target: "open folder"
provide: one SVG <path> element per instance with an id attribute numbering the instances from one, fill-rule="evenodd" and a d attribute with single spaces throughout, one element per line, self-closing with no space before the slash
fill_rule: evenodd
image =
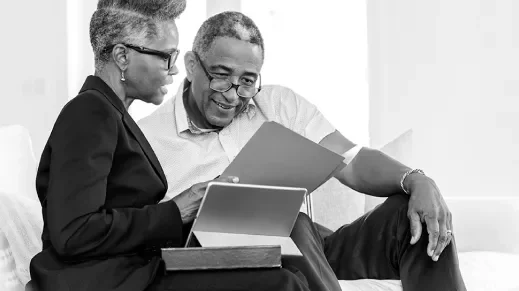
<path id="1" fill-rule="evenodd" d="M 246 144 L 222 175 L 239 177 L 240 181 L 239 185 L 215 183 L 208 188 L 188 240 L 189 245 L 193 234 L 201 246 L 277 245 L 281 245 L 282 255 L 301 255 L 289 236 L 306 194 L 310 193 L 329 179 L 337 170 L 342 169 L 344 158 L 275 122 L 265 122 Z"/>
<path id="2" fill-rule="evenodd" d="M 305 188 L 309 194 L 324 183 L 345 166 L 343 157 L 319 145 L 283 126 L 275 122 L 265 122 L 250 139 L 232 162 L 224 171 L 222 176 L 236 176 L 240 178 L 240 183 Z"/>
<path id="3" fill-rule="evenodd" d="M 185 246 L 192 247 L 203 246 L 194 250 L 205 257 L 197 263 L 196 269 L 213 268 L 278 266 L 281 258 L 268 254 L 276 251 L 267 247 L 280 246 L 282 255 L 301 256 L 300 251 L 290 237 L 292 229 L 306 195 L 312 192 L 345 166 L 343 157 L 274 122 L 266 122 L 258 130 L 222 174 L 222 176 L 237 176 L 240 180 L 239 184 L 211 182 L 207 190 Z M 188 266 L 179 263 L 183 259 L 177 260 L 184 252 L 179 249 L 164 250 L 163 257 L 170 269 L 194 269 L 193 264 Z M 217 256 L 222 247 L 226 251 L 235 252 L 236 256 L 229 256 L 227 252 Z M 254 247 L 240 252 L 231 249 L 237 247 Z M 229 258 L 234 260 L 232 264 L 221 263 Z M 207 256 L 207 247 L 216 251 Z M 250 264 L 254 260 L 265 264 Z M 189 257 L 202 257 L 194 255 L 190 252 Z M 268 256 L 268 263 L 264 262 Z"/>

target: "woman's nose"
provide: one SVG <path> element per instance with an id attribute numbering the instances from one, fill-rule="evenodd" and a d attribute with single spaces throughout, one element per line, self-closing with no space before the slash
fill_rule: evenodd
<path id="1" fill-rule="evenodd" d="M 168 74 L 171 75 L 175 75 L 179 73 L 179 72 L 178 68 L 176 64 L 175 64 L 169 69 Z"/>

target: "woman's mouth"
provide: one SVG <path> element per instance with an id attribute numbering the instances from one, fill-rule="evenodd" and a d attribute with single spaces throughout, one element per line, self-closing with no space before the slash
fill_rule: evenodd
<path id="1" fill-rule="evenodd" d="M 161 86 L 160 89 L 161 93 L 165 95 L 168 93 L 168 90 L 166 86 Z"/>

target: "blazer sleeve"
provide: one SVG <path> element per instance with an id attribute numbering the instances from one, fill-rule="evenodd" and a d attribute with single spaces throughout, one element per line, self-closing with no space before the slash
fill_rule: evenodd
<path id="1" fill-rule="evenodd" d="M 51 242 L 59 255 L 75 259 L 87 258 L 134 252 L 142 248 L 165 245 L 180 246 L 182 241 L 182 222 L 178 207 L 173 201 L 145 206 L 141 208 L 106 208 L 104 204 L 107 190 L 107 178 L 110 172 L 117 141 L 120 118 L 108 102 L 94 95 L 82 95 L 75 98 L 62 110 L 55 125 L 49 141 L 52 152 L 49 173 L 49 184 L 47 192 L 47 221 Z"/>

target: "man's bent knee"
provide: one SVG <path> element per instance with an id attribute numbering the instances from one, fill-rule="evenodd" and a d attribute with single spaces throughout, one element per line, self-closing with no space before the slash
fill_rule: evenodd
<path id="1" fill-rule="evenodd" d="M 402 194 L 396 194 L 390 197 L 389 197 L 381 204 L 376 207 L 361 218 L 364 221 L 365 225 L 375 229 L 382 227 L 386 227 L 392 225 L 400 225 L 406 228 L 409 226 L 409 221 L 407 217 L 407 213 L 409 200 L 409 196 Z"/>
<path id="2" fill-rule="evenodd" d="M 321 241 L 322 239 L 312 220 L 304 213 L 300 212 L 295 222 L 290 236 L 297 246 L 306 245 L 311 241 L 318 243 L 322 243 Z"/>
<path id="3" fill-rule="evenodd" d="M 408 213 L 407 212 L 409 200 L 409 195 L 403 194 L 396 194 L 394 195 L 389 197 L 381 204 L 374 209 L 378 212 L 380 212 L 384 213 L 388 215 L 394 215 L 400 212 Z"/>
<path id="4" fill-rule="evenodd" d="M 296 224 L 299 220 L 300 224 L 301 222 L 304 223 L 312 223 L 312 221 L 309 216 L 305 213 L 301 212 L 299 212 L 296 220 Z"/>
<path id="5" fill-rule="evenodd" d="M 293 227 L 292 233 L 306 232 L 311 229 L 311 227 L 313 223 L 309 216 L 304 213 L 300 212 L 299 213 Z"/>

